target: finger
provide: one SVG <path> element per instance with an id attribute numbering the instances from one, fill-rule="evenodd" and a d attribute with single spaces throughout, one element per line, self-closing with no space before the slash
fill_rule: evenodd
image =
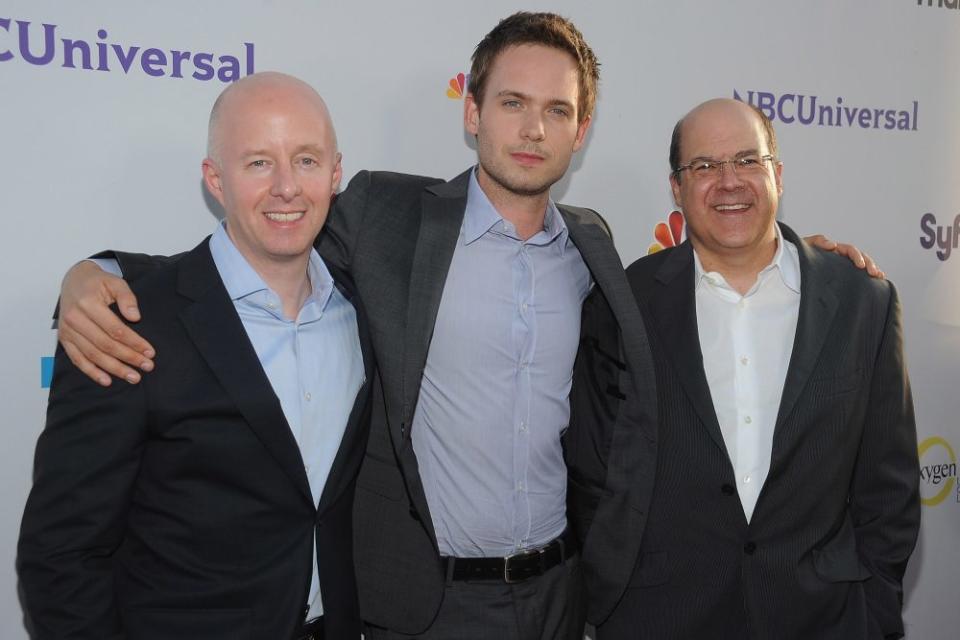
<path id="1" fill-rule="evenodd" d="M 837 243 L 826 236 L 822 234 L 816 234 L 806 238 L 807 242 L 820 249 L 828 251 L 834 251 L 837 247 Z"/>
<path id="2" fill-rule="evenodd" d="M 884 279 L 885 275 L 873 259 L 866 252 L 861 252 L 866 264 L 866 271 L 871 277 Z"/>
<path id="3" fill-rule="evenodd" d="M 83 356 L 82 352 L 71 342 L 64 342 L 63 345 L 64 350 L 72 363 L 83 373 L 100 385 L 106 387 L 111 385 L 111 379 L 109 375 L 99 369 Z"/>
<path id="4" fill-rule="evenodd" d="M 106 290 L 107 299 L 115 301 L 122 315 L 128 320 L 132 322 L 138 322 L 141 318 L 136 297 L 132 292 L 127 283 L 122 279 L 116 278 L 105 281 L 103 286 Z"/>
<path id="5" fill-rule="evenodd" d="M 845 256 L 853 262 L 855 266 L 862 269 L 866 267 L 866 263 L 860 250 L 855 246 L 851 244 L 841 243 L 837 243 L 837 246 L 835 250 L 838 254 Z"/>
<path id="6" fill-rule="evenodd" d="M 101 330 L 99 326 L 81 314 L 77 314 L 67 323 L 60 323 L 59 336 L 62 344 L 73 343 L 89 361 L 107 373 L 134 383 L 140 381 L 140 375 L 129 366 L 137 366 L 146 371 L 153 369 L 153 362 L 121 343 L 114 340 Z"/>
<path id="7" fill-rule="evenodd" d="M 109 353 L 104 351 L 79 334 L 71 337 L 71 341 L 76 344 L 82 355 L 98 369 L 117 378 L 133 384 L 140 382 L 141 378 L 140 373 Z"/>
<path id="8" fill-rule="evenodd" d="M 84 305 L 80 308 L 84 330 L 77 326 L 72 327 L 84 334 L 99 348 L 131 365 L 150 371 L 154 363 L 149 360 L 156 356 L 152 345 L 121 321 L 111 309 L 101 304 Z"/>

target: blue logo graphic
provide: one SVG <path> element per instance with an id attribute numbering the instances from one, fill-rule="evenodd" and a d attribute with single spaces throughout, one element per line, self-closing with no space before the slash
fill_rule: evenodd
<path id="1" fill-rule="evenodd" d="M 45 389 L 50 387 L 52 379 L 54 366 L 54 357 L 40 357 L 40 380 L 41 388 Z"/>

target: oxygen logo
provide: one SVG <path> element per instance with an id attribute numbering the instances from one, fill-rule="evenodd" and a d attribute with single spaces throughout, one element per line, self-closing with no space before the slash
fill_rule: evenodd
<path id="1" fill-rule="evenodd" d="M 926 506 L 936 506 L 942 503 L 953 495 L 956 501 L 960 502 L 960 493 L 955 492 L 957 481 L 957 459 L 953 449 L 945 438 L 938 436 L 933 436 L 922 441 L 918 447 L 918 454 L 920 461 L 920 483 L 921 503 Z"/>

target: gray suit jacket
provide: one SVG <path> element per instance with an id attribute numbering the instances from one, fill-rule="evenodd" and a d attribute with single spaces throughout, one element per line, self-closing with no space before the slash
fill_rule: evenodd
<path id="1" fill-rule="evenodd" d="M 318 245 L 325 259 L 350 271 L 367 311 L 380 374 L 374 384 L 374 405 L 370 441 L 359 479 L 355 511 L 356 559 L 362 616 L 370 623 L 413 635 L 429 627 L 442 601 L 444 580 L 438 548 L 412 444 L 410 429 L 441 296 L 465 211 L 469 171 L 449 182 L 401 174 L 360 172 L 338 198 Z M 630 347 L 651 390 L 653 377 L 642 319 L 630 293 L 622 266 L 602 219 L 590 210 L 559 206 L 571 236 L 599 288 L 609 298 L 617 321 L 634 326 Z M 652 391 L 646 404 L 652 409 Z"/>
<path id="2" fill-rule="evenodd" d="M 799 248 L 802 279 L 798 325 L 775 428 L 770 471 L 749 524 L 745 518 L 704 373 L 695 307 L 693 251 L 688 243 L 637 261 L 626 272 L 647 324 L 656 373 L 659 420 L 656 465 L 633 468 L 633 482 L 614 487 L 611 474 L 626 454 L 617 449 L 620 432 L 643 429 L 633 418 L 635 399 L 617 389 L 629 384 L 630 372 L 611 364 L 630 335 L 620 334 L 605 301 L 597 294 L 585 303 L 583 332 L 595 347 L 580 360 L 575 380 L 580 383 L 572 400 L 581 445 L 571 452 L 571 475 L 605 488 L 594 527 L 607 500 L 647 503 L 650 519 L 642 530 L 610 511 L 608 528 L 632 528 L 622 545 L 606 553 L 610 573 L 603 573 L 611 607 L 594 617 L 601 640 L 624 638 L 838 639 L 898 637 L 903 633 L 901 617 L 901 580 L 919 529 L 918 466 L 913 409 L 903 355 L 899 300 L 890 282 L 871 280 L 841 257 L 812 250 L 784 225 L 783 235 Z"/>

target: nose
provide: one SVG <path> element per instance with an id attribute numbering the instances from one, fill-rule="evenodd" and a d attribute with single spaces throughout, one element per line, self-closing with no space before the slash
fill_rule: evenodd
<path id="1" fill-rule="evenodd" d="M 718 181 L 721 187 L 728 189 L 736 189 L 742 187 L 742 182 L 738 174 L 737 174 L 733 160 L 728 160 L 720 163 L 720 175 Z"/>
<path id="2" fill-rule="evenodd" d="M 273 178 L 273 183 L 271 187 L 271 195 L 278 197 L 288 201 L 299 195 L 301 191 L 301 187 L 299 181 L 295 172 L 291 166 L 285 163 L 277 163 Z"/>
<path id="3" fill-rule="evenodd" d="M 524 118 L 521 135 L 524 139 L 536 142 L 542 141 L 545 137 L 545 131 L 542 114 L 532 111 Z"/>

